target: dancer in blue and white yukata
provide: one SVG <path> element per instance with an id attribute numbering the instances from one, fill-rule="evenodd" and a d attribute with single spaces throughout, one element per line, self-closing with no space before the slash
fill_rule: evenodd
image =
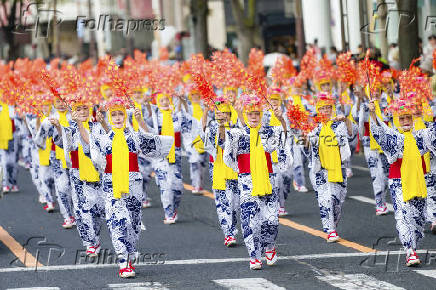
<path id="1" fill-rule="evenodd" d="M 261 123 L 263 110 L 260 97 L 253 94 L 241 96 L 244 107 L 242 113 L 242 108 L 238 107 L 240 121 L 243 128 L 235 128 L 226 133 L 224 149 L 224 163 L 238 173 L 238 185 L 240 193 L 241 223 L 244 240 L 250 259 L 250 269 L 262 269 L 261 255 L 265 254 L 267 261 L 267 265 L 273 265 L 277 260 L 277 255 L 275 244 L 278 232 L 278 212 L 279 208 L 278 195 L 278 190 L 276 186 L 276 175 L 273 171 L 271 153 L 281 146 L 280 141 L 284 142 L 285 138 L 280 139 L 281 131 L 279 127 L 274 127 Z M 274 113 L 282 123 L 285 129 L 285 123 L 278 111 Z"/>

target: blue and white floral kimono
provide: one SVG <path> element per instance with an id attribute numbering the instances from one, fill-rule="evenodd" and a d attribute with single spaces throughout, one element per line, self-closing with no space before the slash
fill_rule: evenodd
<path id="1" fill-rule="evenodd" d="M 183 111 L 173 112 L 173 123 L 175 135 L 175 163 L 169 163 L 168 158 L 159 159 L 155 159 L 152 161 L 152 165 L 156 174 L 155 178 L 156 182 L 160 189 L 161 195 L 161 201 L 163 206 L 165 218 L 172 218 L 176 217 L 177 210 L 181 201 L 183 190 L 181 163 L 181 144 L 182 124 L 184 116 Z M 157 106 L 151 105 L 152 113 L 152 118 L 148 120 L 147 124 L 153 134 L 160 135 L 162 127 L 163 117 Z"/>
<path id="2" fill-rule="evenodd" d="M 250 128 L 246 125 L 241 128 L 234 128 L 227 132 L 225 143 L 224 156 L 224 163 L 238 173 L 238 184 L 240 195 L 241 225 L 245 244 L 251 259 L 256 259 L 260 260 L 265 251 L 272 251 L 275 247 L 275 242 L 278 232 L 278 209 L 279 211 L 278 190 L 276 184 L 277 173 L 273 172 L 270 154 L 284 144 L 280 144 L 280 127 L 262 126 L 259 130 L 259 136 L 266 154 L 269 172 L 270 182 L 272 186 L 272 193 L 264 196 L 252 196 L 252 178 L 250 172 L 242 172 L 241 169 L 248 166 L 241 164 L 250 159 Z"/>
<path id="3" fill-rule="evenodd" d="M 151 180 L 152 178 L 151 176 L 153 171 L 152 160 L 148 158 L 145 156 L 140 152 L 138 156 L 138 159 L 139 169 L 142 175 L 143 179 L 143 195 L 142 202 L 147 201 L 149 198 L 147 192 L 147 186 Z M 145 105 L 142 105 L 142 114 L 144 121 L 147 121 L 151 116 L 148 112 Z M 134 115 L 134 111 L 132 110 L 128 110 L 129 123 L 131 129 L 132 128 L 133 130 L 133 125 L 131 125 L 133 121 Z"/>
<path id="4" fill-rule="evenodd" d="M 18 118 L 15 113 L 14 106 L 8 106 L 9 110 L 9 116 L 12 121 L 13 138 L 9 141 L 8 150 L 0 149 L 0 165 L 3 169 L 3 187 L 8 187 L 17 186 L 17 174 L 18 170 L 17 166 L 18 158 L 18 139 L 20 133 L 18 129 L 20 127 L 15 125 L 18 123 Z M 0 110 L 3 108 L 0 104 Z"/>
<path id="5" fill-rule="evenodd" d="M 384 208 L 386 201 L 386 194 L 388 190 L 388 179 L 387 177 L 389 169 L 389 165 L 385 155 L 377 150 L 372 150 L 370 147 L 370 140 L 369 111 L 368 104 L 362 102 L 358 114 L 359 115 L 354 117 L 358 119 L 360 140 L 363 146 L 365 158 L 370 172 L 375 200 L 376 208 Z M 381 102 L 380 106 L 382 111 L 386 102 Z M 383 115 L 384 121 L 388 121 L 387 117 Z"/>
<path id="6" fill-rule="evenodd" d="M 401 169 L 401 164 L 397 164 L 402 160 L 404 149 L 404 135 L 392 128 L 388 127 L 385 123 L 378 121 L 378 125 L 374 120 L 371 120 L 371 131 L 375 139 L 382 149 L 387 158 L 387 161 L 391 164 L 389 174 L 389 188 L 393 203 L 395 214 L 396 226 L 401 243 L 406 251 L 416 250 L 418 244 L 424 235 L 425 218 L 426 212 L 426 199 L 416 197 L 404 203 L 401 179 L 401 172 L 398 176 L 398 165 Z M 430 150 L 436 152 L 435 148 L 436 142 L 436 133 L 435 128 L 429 128 L 412 132 L 421 156 Z"/>
<path id="7" fill-rule="evenodd" d="M 79 166 L 80 167 L 78 153 L 79 143 L 82 145 L 85 155 L 89 156 L 89 146 L 83 146 L 86 142 L 82 142 L 79 130 L 76 122 L 70 121 L 70 127 L 62 127 L 62 134 L 63 140 L 62 144 L 55 144 L 63 147 L 67 164 L 70 169 L 70 181 L 73 189 L 72 198 L 76 221 L 77 229 L 82 240 L 84 246 L 89 247 L 98 247 L 100 244 L 100 233 L 101 227 L 105 219 L 105 206 L 104 208 L 105 195 L 102 190 L 101 179 L 96 182 L 88 182 L 80 179 Z M 90 135 L 107 134 L 99 122 L 88 122 L 90 130 Z"/>
<path id="8" fill-rule="evenodd" d="M 187 154 L 188 160 L 190 164 L 190 171 L 191 183 L 194 188 L 201 188 L 203 176 L 205 172 L 207 161 L 208 154 L 205 152 L 200 153 L 194 146 L 195 142 L 199 142 L 199 137 L 198 130 L 191 130 L 190 132 L 183 134 L 182 141 Z M 188 118 L 188 120 L 195 120 L 198 122 L 193 122 L 200 124 L 201 120 L 197 120 L 193 116 L 193 108 L 192 104 L 188 104 L 188 113 L 191 118 Z"/>
<path id="9" fill-rule="evenodd" d="M 45 198 L 42 193 L 41 186 L 41 181 L 38 175 L 39 169 L 39 164 L 38 147 L 34 141 L 34 135 L 35 137 L 37 132 L 36 127 L 36 116 L 28 114 L 26 117 L 26 123 L 30 134 L 30 138 L 28 142 L 30 147 L 31 161 L 30 172 L 32 180 L 37 190 L 39 197 L 40 202 L 43 202 Z"/>
<path id="10" fill-rule="evenodd" d="M 70 180 L 70 173 L 68 167 L 60 159 L 56 158 L 56 151 L 52 151 L 49 167 L 53 178 L 54 186 L 60 210 L 60 212 L 65 220 L 74 217 L 72 199 L 72 190 Z M 41 124 L 40 128 L 36 136 L 36 141 L 44 150 L 46 142 L 46 139 L 52 137 L 54 144 L 62 144 L 62 138 L 58 134 L 57 129 L 50 123 L 48 119 L 45 119 Z M 59 114 L 56 110 L 52 115 L 53 118 L 59 119 Z M 71 122 L 68 113 L 67 115 L 68 122 Z"/>
<path id="11" fill-rule="evenodd" d="M 291 151 L 293 144 L 293 137 L 289 129 L 289 125 L 285 119 L 288 128 L 287 132 L 288 136 L 285 136 L 284 131 L 281 125 L 277 126 L 280 131 L 280 137 L 284 141 L 280 143 L 285 145 L 283 147 L 279 147 L 275 154 L 277 154 L 277 160 L 272 160 L 273 171 L 276 173 L 276 185 L 274 185 L 278 188 L 279 196 L 279 203 L 281 208 L 285 208 L 285 200 L 287 199 L 290 189 L 292 185 L 291 170 L 293 162 L 292 152 Z M 266 124 L 270 124 L 271 117 L 273 113 L 270 111 L 264 111 L 262 123 Z M 283 112 L 284 117 L 287 112 Z"/>
<path id="12" fill-rule="evenodd" d="M 36 154 L 38 157 L 38 177 L 40 184 L 40 190 L 44 201 L 48 203 L 54 203 L 53 193 L 55 192 L 54 176 L 53 167 L 53 162 L 55 162 L 55 155 L 54 146 L 55 142 L 61 142 L 61 139 L 54 127 L 49 123 L 46 117 L 42 123 L 34 136 L 33 135 L 33 140 L 37 146 L 36 150 Z M 51 146 L 49 154 L 49 164 L 45 165 L 41 164 L 41 160 L 38 151 L 41 150 L 46 150 L 47 145 Z M 46 143 L 47 137 L 53 136 L 51 142 Z"/>
<path id="13" fill-rule="evenodd" d="M 173 142 L 173 138 L 168 136 L 159 136 L 142 132 L 140 128 L 138 133 L 129 128 L 125 128 L 124 133 L 129 151 L 129 193 L 119 198 L 115 198 L 113 193 L 112 178 L 112 162 L 117 162 L 117 160 L 112 160 L 112 145 L 115 134 L 112 129 L 106 134 L 90 134 L 90 142 L 89 146 L 91 158 L 95 166 L 101 174 L 102 192 L 103 190 L 106 216 L 106 223 L 110 232 L 112 243 L 119 259 L 119 263 L 123 263 L 129 260 L 134 260 L 138 255 L 136 247 L 141 229 L 141 205 L 143 193 L 142 188 L 142 175 L 139 170 L 138 161 L 139 152 L 148 158 L 161 159 L 167 156 Z"/>
<path id="14" fill-rule="evenodd" d="M 240 197 L 237 179 L 226 179 L 226 190 L 213 189 L 218 219 L 221 228 L 226 238 L 227 237 L 236 237 L 237 233 L 237 217 L 240 211 L 239 208 L 239 203 Z M 223 140 L 218 138 L 219 124 L 214 120 L 209 123 L 203 137 L 206 151 L 210 154 L 209 173 L 211 179 L 213 182 L 213 170 L 214 162 L 217 158 L 218 146 L 220 146 L 224 153 L 224 144 Z M 230 128 L 225 131 L 230 131 Z"/>
<path id="15" fill-rule="evenodd" d="M 329 233 L 336 231 L 336 228 L 341 216 L 343 202 L 345 201 L 347 190 L 347 178 L 345 172 L 345 161 L 349 158 L 351 154 L 349 146 L 348 139 L 354 137 L 348 135 L 347 128 L 344 122 L 333 122 L 331 128 L 335 134 L 338 143 L 341 160 L 341 165 L 343 178 L 343 182 L 329 182 L 327 169 L 322 168 L 319 153 L 319 135 L 322 128 L 322 124 L 319 124 L 311 133 L 307 134 L 310 141 L 311 155 L 311 177 L 314 183 L 314 188 L 317 197 L 323 229 L 324 232 Z"/>

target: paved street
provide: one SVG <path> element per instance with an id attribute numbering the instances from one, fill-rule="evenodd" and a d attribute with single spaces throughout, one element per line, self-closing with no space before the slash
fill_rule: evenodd
<path id="1" fill-rule="evenodd" d="M 137 277 L 128 281 L 117 277 L 117 265 L 113 263 L 113 252 L 107 229 L 103 228 L 102 241 L 102 252 L 98 260 L 91 261 L 84 259 L 84 251 L 76 229 L 66 230 L 61 228 L 61 217 L 58 211 L 48 215 L 37 201 L 37 194 L 27 171 L 20 169 L 19 180 L 22 192 L 6 194 L 0 201 L 0 289 L 42 287 L 49 289 L 211 289 L 414 289 L 434 289 L 436 281 L 436 238 L 428 230 L 418 253 L 423 263 L 419 268 L 407 268 L 404 264 L 405 258 L 397 239 L 393 212 L 386 216 L 376 217 L 370 185 L 370 178 L 362 156 L 353 158 L 354 177 L 350 178 L 348 196 L 344 206 L 342 221 L 337 228 L 342 239 L 341 243 L 327 244 L 322 233 L 317 203 L 313 191 L 306 193 L 293 193 L 287 200 L 288 217 L 281 219 L 277 243 L 280 259 L 274 267 L 265 266 L 261 271 L 249 271 L 249 259 L 240 234 L 237 248 L 226 248 L 223 244 L 223 235 L 218 226 L 214 202 L 209 192 L 197 197 L 187 190 L 184 194 L 178 223 L 174 225 L 163 225 L 163 212 L 160 206 L 158 188 L 153 184 L 150 190 L 154 207 L 143 210 L 143 222 L 146 228 L 142 233 L 139 245 L 141 264 L 136 266 Z M 185 162 L 184 175 L 185 184 L 189 184 L 188 170 Z M 21 251 L 19 245 L 25 245 L 25 252 Z M 210 191 L 210 183 L 205 188 Z"/>

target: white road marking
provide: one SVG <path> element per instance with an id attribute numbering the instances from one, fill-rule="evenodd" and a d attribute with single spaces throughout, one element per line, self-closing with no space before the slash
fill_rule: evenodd
<path id="1" fill-rule="evenodd" d="M 352 166 L 353 169 L 356 169 L 368 172 L 370 171 L 369 168 L 355 165 L 356 166 Z"/>
<path id="2" fill-rule="evenodd" d="M 405 251 L 376 251 L 378 252 L 366 253 L 362 252 L 348 253 L 328 253 L 304 255 L 286 256 L 279 256 L 279 260 L 295 260 L 299 261 L 321 259 L 337 258 L 360 257 L 375 255 L 381 256 L 388 254 L 405 254 Z M 46 266 L 38 267 L 37 269 L 29 267 L 20 267 L 0 268 L 0 273 L 31 271 L 39 270 L 37 271 L 51 271 L 74 270 L 105 268 L 118 267 L 118 264 L 88 264 Z M 168 260 L 161 264 L 141 263 L 136 263 L 134 267 L 151 266 L 180 265 L 189 265 L 210 264 L 225 263 L 246 262 L 248 266 L 249 259 L 244 257 L 245 258 L 235 258 L 213 259 L 200 259 L 178 260 Z M 416 253 L 436 253 L 435 251 L 421 250 L 417 250 Z"/>
<path id="3" fill-rule="evenodd" d="M 436 278 L 436 270 L 413 270 L 417 273 L 428 277 L 435 278 Z"/>
<path id="4" fill-rule="evenodd" d="M 126 283 L 112 284 L 108 284 L 107 286 L 112 289 L 139 290 L 149 290 L 153 289 L 160 290 L 168 290 L 168 288 L 164 287 L 161 283 L 157 282 L 140 282 L 138 283 Z"/>
<path id="5" fill-rule="evenodd" d="M 238 290 L 260 290 L 264 289 L 271 290 L 285 290 L 285 288 L 278 286 L 267 280 L 263 278 L 244 278 L 242 279 L 228 279 L 214 280 L 212 281 L 221 286 L 229 289 Z"/>
<path id="6" fill-rule="evenodd" d="M 369 198 L 364 196 L 348 196 L 349 198 L 366 203 L 372 204 L 374 205 L 376 204 L 374 199 L 373 198 Z M 393 205 L 389 203 L 387 203 L 387 207 L 389 211 L 393 212 L 394 210 Z"/>
<path id="7" fill-rule="evenodd" d="M 8 288 L 5 290 L 60 290 L 60 288 L 58 287 L 27 287 L 23 288 Z"/>
<path id="8" fill-rule="evenodd" d="M 343 275 L 333 275 L 315 276 L 320 280 L 340 289 L 355 290 L 374 290 L 378 289 L 395 290 L 404 290 L 404 288 L 398 287 L 390 283 L 383 281 L 381 281 L 373 277 L 363 274 L 345 274 Z"/>

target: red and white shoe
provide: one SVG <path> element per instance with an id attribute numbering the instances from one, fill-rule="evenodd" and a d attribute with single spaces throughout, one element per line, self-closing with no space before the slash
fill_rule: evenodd
<path id="1" fill-rule="evenodd" d="M 293 186 L 295 191 L 306 193 L 304 192 L 308 192 L 308 190 L 304 185 L 300 186 L 294 181 L 293 182 Z"/>
<path id="2" fill-rule="evenodd" d="M 415 251 L 411 251 L 406 257 L 406 264 L 408 267 L 416 265 L 419 265 L 421 263 L 419 258 Z"/>
<path id="3" fill-rule="evenodd" d="M 3 192 L 5 193 L 10 192 L 11 188 L 8 186 L 3 186 Z"/>
<path id="4" fill-rule="evenodd" d="M 148 208 L 152 206 L 151 202 L 148 200 L 146 200 L 142 202 L 142 208 Z"/>
<path id="5" fill-rule="evenodd" d="M 377 207 L 376 210 L 376 214 L 377 216 L 389 214 L 387 213 L 389 212 L 387 207 L 386 204 L 382 204 L 384 205 L 381 207 Z"/>
<path id="6" fill-rule="evenodd" d="M 66 229 L 71 229 L 73 226 L 72 222 L 71 224 L 71 219 L 69 218 L 65 219 L 64 218 L 64 223 L 62 225 L 63 228 Z"/>
<path id="7" fill-rule="evenodd" d="M 266 251 L 265 254 L 267 262 L 267 265 L 271 266 L 275 264 L 276 263 L 278 258 L 277 253 L 275 248 L 271 251 Z"/>
<path id="8" fill-rule="evenodd" d="M 11 192 L 19 192 L 19 187 L 17 185 L 13 185 L 11 188 Z"/>
<path id="9" fill-rule="evenodd" d="M 70 220 L 73 226 L 77 225 L 76 224 L 76 220 L 74 216 L 72 216 L 71 215 Z"/>
<path id="10" fill-rule="evenodd" d="M 332 232 L 328 234 L 327 238 L 327 242 L 330 243 L 332 243 L 338 241 L 340 238 L 337 233 L 336 231 L 332 231 Z"/>
<path id="11" fill-rule="evenodd" d="M 47 204 L 43 207 L 44 209 L 45 210 L 50 213 L 54 211 L 54 203 L 52 202 L 47 202 Z"/>
<path id="12" fill-rule="evenodd" d="M 175 224 L 176 221 L 175 220 L 173 217 L 169 217 L 171 218 L 166 218 L 163 220 L 164 224 Z"/>
<path id="13" fill-rule="evenodd" d="M 232 247 L 232 246 L 236 245 L 236 239 L 232 236 L 227 236 L 224 241 L 224 245 L 228 247 Z"/>
<path id="14" fill-rule="evenodd" d="M 285 216 L 289 214 L 284 207 L 280 207 L 279 210 L 278 215 L 281 216 Z"/>
<path id="15" fill-rule="evenodd" d="M 257 259 L 250 259 L 250 269 L 253 270 L 261 270 L 262 266 L 262 262 Z"/>
<path id="16" fill-rule="evenodd" d="M 178 213 L 176 209 L 173 217 L 174 221 L 178 221 L 178 216 L 179 218 Z"/>
<path id="17" fill-rule="evenodd" d="M 136 274 L 134 270 L 135 270 L 135 267 L 132 266 L 131 263 L 130 261 L 127 267 L 120 266 L 119 275 L 122 278 L 130 278 L 135 277 Z"/>
<path id="18" fill-rule="evenodd" d="M 100 244 L 96 245 L 98 246 L 89 246 L 88 245 L 87 250 L 86 252 L 87 256 L 92 257 L 97 257 L 101 249 Z"/>
<path id="19" fill-rule="evenodd" d="M 193 187 L 192 192 L 194 194 L 201 194 L 201 191 L 204 189 L 201 187 Z"/>

